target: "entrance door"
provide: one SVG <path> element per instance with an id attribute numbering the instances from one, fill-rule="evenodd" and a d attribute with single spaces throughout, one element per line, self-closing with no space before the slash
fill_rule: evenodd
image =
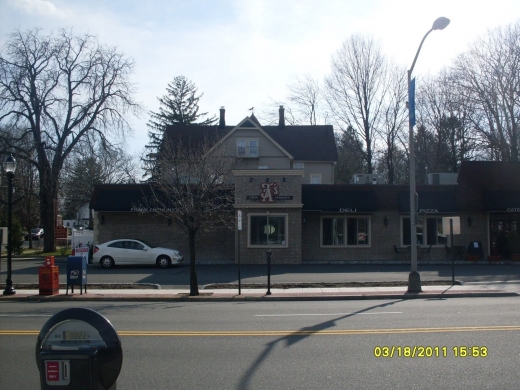
<path id="1" fill-rule="evenodd" d="M 513 213 L 509 214 L 490 214 L 490 227 L 489 231 L 490 237 L 490 255 L 499 255 L 503 258 L 509 258 L 510 256 L 507 240 L 509 232 L 513 231 L 517 231 L 520 226 L 520 215 L 517 213 Z"/>

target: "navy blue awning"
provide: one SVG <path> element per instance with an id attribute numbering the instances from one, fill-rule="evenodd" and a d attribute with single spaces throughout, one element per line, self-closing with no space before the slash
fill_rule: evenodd
<path id="1" fill-rule="evenodd" d="M 484 206 L 487 212 L 520 212 L 520 192 L 516 191 L 491 191 L 483 193 L 484 201 Z"/>
<path id="2" fill-rule="evenodd" d="M 303 189 L 302 193 L 303 211 L 316 211 L 342 213 L 369 213 L 377 211 L 376 199 L 373 191 L 344 189 L 335 189 L 332 187 L 323 188 L 315 187 L 317 188 L 308 187 Z"/>
<path id="3" fill-rule="evenodd" d="M 457 211 L 456 206 L 456 200 L 455 191 L 418 191 L 418 212 L 421 214 L 450 213 L 454 213 Z M 399 211 L 402 213 L 410 213 L 410 196 L 409 192 L 400 192 L 399 197 Z"/>

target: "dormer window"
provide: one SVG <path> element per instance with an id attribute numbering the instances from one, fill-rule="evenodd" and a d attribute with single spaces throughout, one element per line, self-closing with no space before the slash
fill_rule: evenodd
<path id="1" fill-rule="evenodd" d="M 259 157 L 259 141 L 256 139 L 237 139 L 237 156 L 245 158 L 255 158 Z"/>

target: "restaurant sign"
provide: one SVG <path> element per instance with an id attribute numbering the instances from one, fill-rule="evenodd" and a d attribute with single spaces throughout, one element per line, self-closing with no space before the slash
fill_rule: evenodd
<path id="1" fill-rule="evenodd" d="M 246 196 L 246 200 L 257 201 L 264 203 L 272 203 L 278 201 L 292 200 L 294 196 L 281 196 L 279 188 L 278 183 L 274 182 L 263 182 L 260 187 L 260 195 L 250 195 Z"/>

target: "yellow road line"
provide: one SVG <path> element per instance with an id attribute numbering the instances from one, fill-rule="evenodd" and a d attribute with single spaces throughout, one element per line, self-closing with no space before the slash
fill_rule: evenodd
<path id="1" fill-rule="evenodd" d="M 357 335 L 382 334 L 431 333 L 462 332 L 495 331 L 520 331 L 520 326 L 477 326 L 473 327 L 449 327 L 427 328 L 376 329 L 350 330 L 306 330 L 260 331 L 118 331 L 119 336 L 149 336 L 156 337 L 160 336 L 179 337 L 192 337 L 209 336 L 213 337 L 232 336 L 238 337 L 253 336 L 269 336 L 273 337 L 300 336 L 325 335 Z M 30 335 L 34 336 L 40 333 L 36 330 L 0 330 L 0 336 L 4 335 L 19 336 Z"/>

